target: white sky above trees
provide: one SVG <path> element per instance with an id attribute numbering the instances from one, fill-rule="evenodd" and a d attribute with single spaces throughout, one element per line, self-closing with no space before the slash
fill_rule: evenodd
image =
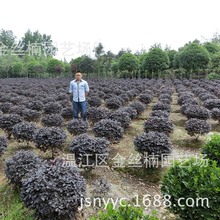
<path id="1" fill-rule="evenodd" d="M 212 38 L 213 34 L 217 32 L 220 33 L 220 0 L 120 0 L 65 0 L 61 1 L 43 0 L 9 0 L 1 2 L 0 23 L 0 29 L 11 30 L 20 39 L 29 28 L 33 32 L 37 30 L 42 34 L 51 35 L 54 43 L 59 50 L 56 57 L 59 59 L 66 57 L 66 61 L 86 53 L 93 57 L 92 50 L 100 41 L 103 45 L 105 51 L 111 50 L 113 53 L 117 53 L 121 48 L 129 48 L 134 53 L 142 48 L 149 49 L 149 47 L 156 43 L 160 43 L 164 49 L 166 45 L 176 50 L 188 42 L 197 39 L 201 41 Z"/>

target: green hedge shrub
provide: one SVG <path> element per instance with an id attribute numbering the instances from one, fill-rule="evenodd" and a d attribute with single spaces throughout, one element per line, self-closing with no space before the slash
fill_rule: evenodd
<path id="1" fill-rule="evenodd" d="M 168 169 L 167 172 L 163 178 L 162 183 L 161 190 L 164 195 L 169 198 L 170 205 L 167 205 L 167 208 L 172 212 L 179 215 L 180 218 L 189 220 L 190 219 L 194 220 L 199 219 L 208 219 L 210 220 L 219 219 L 220 213 L 220 168 L 217 166 L 216 161 L 208 160 L 207 158 L 207 164 L 204 163 L 204 159 L 200 158 L 192 158 L 181 162 L 179 161 L 175 161 L 173 166 Z M 194 201 L 194 207 L 191 207 L 192 201 Z M 188 200 L 188 206 L 187 204 L 187 198 L 192 198 Z M 184 200 L 179 200 L 180 198 L 184 198 Z M 202 200 L 204 197 L 203 203 L 202 205 Z"/>
<path id="2" fill-rule="evenodd" d="M 218 166 L 220 166 L 220 135 L 216 133 L 214 134 L 208 139 L 207 139 L 205 143 L 202 147 L 202 154 L 206 155 L 205 157 L 216 161 Z"/>
<path id="3" fill-rule="evenodd" d="M 95 219 L 104 220 L 145 220 L 159 220 L 159 218 L 157 217 L 155 212 L 154 212 L 150 215 L 145 215 L 142 208 L 133 206 L 129 204 L 123 203 L 118 209 L 114 209 L 113 204 L 111 203 L 109 203 L 106 208 L 106 211 L 100 211 L 98 212 L 98 216 L 94 216 L 89 219 L 92 220 L 97 220 Z"/>

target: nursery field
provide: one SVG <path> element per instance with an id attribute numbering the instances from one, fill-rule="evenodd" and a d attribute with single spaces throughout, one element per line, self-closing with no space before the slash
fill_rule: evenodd
<path id="1" fill-rule="evenodd" d="M 121 217 L 108 207 L 110 215 L 118 216 L 113 219 L 178 219 L 179 215 L 183 219 L 220 219 L 220 191 L 219 187 L 220 175 L 220 109 L 220 80 L 158 79 L 87 79 L 90 90 L 87 100 L 87 121 L 73 119 L 71 96 L 68 92 L 71 79 L 66 78 L 56 79 L 10 78 L 12 79 L 0 79 L 0 219 L 6 220 L 39 219 L 111 219 L 104 215 L 107 203 L 113 204 L 115 210 L 126 204 L 131 213 L 126 212 L 125 217 Z M 192 199 L 196 196 L 208 199 L 209 205 L 192 205 Z M 175 202 L 180 197 L 191 198 L 189 204 L 185 204 L 184 208 Z M 215 142 L 212 149 L 210 143 L 214 134 L 219 143 Z M 168 207 L 166 202 L 171 203 L 173 207 Z"/>

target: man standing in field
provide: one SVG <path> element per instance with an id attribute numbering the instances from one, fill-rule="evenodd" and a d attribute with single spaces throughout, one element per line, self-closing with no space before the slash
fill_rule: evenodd
<path id="1" fill-rule="evenodd" d="M 69 93 L 73 94 L 73 115 L 74 119 L 78 119 L 78 115 L 80 111 L 81 113 L 81 118 L 86 121 L 86 112 L 87 108 L 86 97 L 87 97 L 89 92 L 89 88 L 88 83 L 84 80 L 82 78 L 82 73 L 79 71 L 77 71 L 75 75 L 75 80 L 72 80 L 70 83 Z"/>

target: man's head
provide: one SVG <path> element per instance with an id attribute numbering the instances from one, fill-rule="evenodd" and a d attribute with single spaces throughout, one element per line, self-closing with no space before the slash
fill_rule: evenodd
<path id="1" fill-rule="evenodd" d="M 80 81 L 82 77 L 82 73 L 78 70 L 75 75 L 76 80 L 79 81 Z"/>

